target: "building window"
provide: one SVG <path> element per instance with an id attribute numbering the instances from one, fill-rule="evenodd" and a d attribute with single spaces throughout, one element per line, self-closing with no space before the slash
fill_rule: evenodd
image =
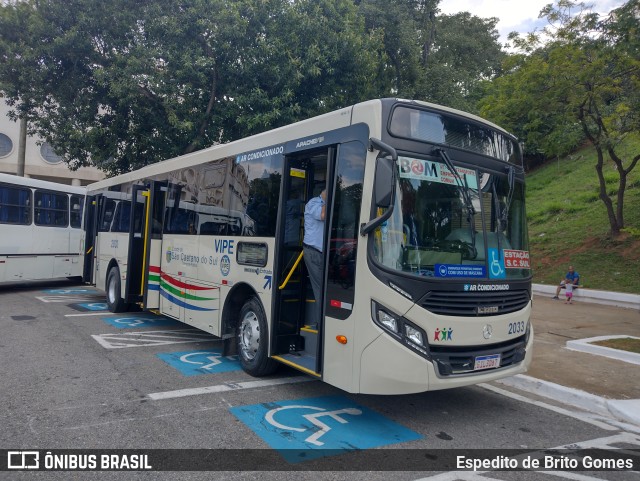
<path id="1" fill-rule="evenodd" d="M 63 159 L 58 155 L 55 152 L 50 144 L 45 142 L 41 145 L 40 151 L 41 155 L 45 162 L 49 164 L 57 164 L 61 163 Z"/>
<path id="2" fill-rule="evenodd" d="M 13 143 L 12 141 L 7 135 L 0 133 L 0 157 L 4 157 L 9 155 L 12 152 L 13 148 Z"/>

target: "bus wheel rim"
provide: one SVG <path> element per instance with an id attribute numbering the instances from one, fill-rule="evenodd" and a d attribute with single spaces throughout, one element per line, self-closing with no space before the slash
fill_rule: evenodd
<path id="1" fill-rule="evenodd" d="M 240 344 L 243 356 L 248 360 L 253 360 L 257 353 L 260 340 L 260 330 L 258 316 L 252 311 L 246 313 L 242 321 L 240 336 Z"/>
<path id="2" fill-rule="evenodd" d="M 116 299 L 115 286 L 116 282 L 114 280 L 113 275 L 110 279 L 108 292 L 109 300 L 111 303 L 115 303 Z"/>

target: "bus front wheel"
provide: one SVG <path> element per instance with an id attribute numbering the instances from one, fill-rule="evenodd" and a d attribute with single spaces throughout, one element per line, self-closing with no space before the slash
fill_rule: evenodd
<path id="1" fill-rule="evenodd" d="M 269 375 L 275 371 L 278 366 L 277 362 L 272 359 L 268 356 L 268 329 L 266 319 L 260 301 L 256 298 L 252 296 L 243 306 L 241 310 L 238 323 L 237 342 L 239 359 L 243 369 L 249 374 L 256 377 Z"/>
<path id="2" fill-rule="evenodd" d="M 121 296 L 121 285 L 119 269 L 116 267 L 112 267 L 109 271 L 107 278 L 106 288 L 107 300 L 107 304 L 110 311 L 115 313 L 124 311 L 126 309 L 126 305 Z"/>

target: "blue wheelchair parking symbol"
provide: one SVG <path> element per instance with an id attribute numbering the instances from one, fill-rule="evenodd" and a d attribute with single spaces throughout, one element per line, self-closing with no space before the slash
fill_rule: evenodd
<path id="1" fill-rule="evenodd" d="M 134 328 L 157 327 L 180 326 L 181 324 L 174 320 L 166 317 L 153 315 L 140 315 L 136 316 L 128 316 L 108 317 L 102 318 L 103 321 L 117 328 L 123 329 Z"/>
<path id="2" fill-rule="evenodd" d="M 236 407 L 229 410 L 250 428 L 262 439 L 285 458 L 290 464 L 355 450 L 365 449 L 421 439 L 421 435 L 390 420 L 381 415 L 342 396 L 331 396 Z"/>
<path id="3" fill-rule="evenodd" d="M 108 305 L 105 303 L 98 302 L 95 302 L 91 303 L 80 303 L 75 305 L 78 306 L 86 310 L 93 311 L 104 311 L 108 310 Z"/>
<path id="4" fill-rule="evenodd" d="M 163 353 L 157 354 L 158 357 L 174 368 L 180 371 L 183 375 L 188 376 L 236 371 L 241 370 L 241 367 L 236 355 L 230 356 L 222 356 L 221 351 L 217 350 L 209 350 L 205 351 L 190 351 L 170 353 Z"/>
<path id="5" fill-rule="evenodd" d="M 49 294 L 55 294 L 62 295 L 67 294 L 71 295 L 76 294 L 82 294 L 95 293 L 96 291 L 92 289 L 72 288 L 68 289 L 48 289 L 41 292 Z"/>

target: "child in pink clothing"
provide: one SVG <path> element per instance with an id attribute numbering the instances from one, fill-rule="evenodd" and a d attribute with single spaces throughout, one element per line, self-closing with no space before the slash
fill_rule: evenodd
<path id="1" fill-rule="evenodd" d="M 569 281 L 571 280 L 567 279 L 565 286 L 566 299 L 565 304 L 572 304 L 573 291 L 574 285 Z"/>

